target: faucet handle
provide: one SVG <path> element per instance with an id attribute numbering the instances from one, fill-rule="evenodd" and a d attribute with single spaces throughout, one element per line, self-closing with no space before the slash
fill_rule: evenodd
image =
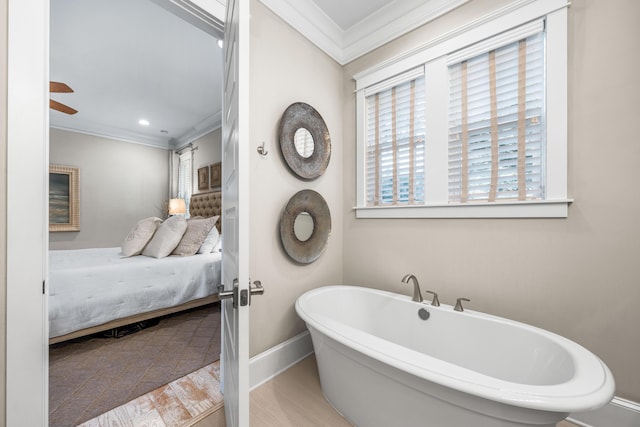
<path id="1" fill-rule="evenodd" d="M 433 296 L 433 298 L 431 302 L 431 305 L 436 307 L 440 306 L 440 305 L 437 293 L 433 291 L 427 290 L 426 293 L 434 295 Z"/>
<path id="2" fill-rule="evenodd" d="M 462 305 L 462 301 L 470 302 L 470 299 L 466 298 L 457 298 L 455 307 L 454 308 L 455 311 L 463 312 L 464 310 L 463 306 Z"/>

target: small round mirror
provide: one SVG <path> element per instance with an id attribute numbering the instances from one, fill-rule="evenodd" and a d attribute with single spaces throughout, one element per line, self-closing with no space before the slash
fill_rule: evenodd
<path id="1" fill-rule="evenodd" d="M 307 159 L 313 154 L 314 150 L 314 142 L 312 134 L 305 128 L 298 128 L 294 135 L 294 142 L 297 153 L 304 158 Z"/>
<path id="2" fill-rule="evenodd" d="M 312 236 L 314 228 L 314 224 L 313 219 L 308 212 L 302 212 L 298 214 L 294 221 L 294 233 L 297 239 L 302 242 L 306 242 Z"/>

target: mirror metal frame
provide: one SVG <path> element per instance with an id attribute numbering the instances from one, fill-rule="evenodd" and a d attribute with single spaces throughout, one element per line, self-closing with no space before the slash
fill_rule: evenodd
<path id="1" fill-rule="evenodd" d="M 326 248 L 331 228 L 331 217 L 329 208 L 325 200 L 320 194 L 313 190 L 307 189 L 300 191 L 292 196 L 282 212 L 280 220 L 280 237 L 284 249 L 291 259 L 300 264 L 308 264 L 313 262 L 319 258 Z M 295 220 L 300 213 L 307 212 L 311 217 L 314 223 L 314 228 L 312 233 L 308 240 L 302 241 L 296 237 L 294 228 Z"/>
<path id="2" fill-rule="evenodd" d="M 302 102 L 297 102 L 290 105 L 283 114 L 280 122 L 279 139 L 281 152 L 287 164 L 293 173 L 305 180 L 313 180 L 325 173 L 329 162 L 331 153 L 331 139 L 326 125 L 321 115 L 311 106 Z M 314 151 L 307 159 L 299 154 L 295 146 L 295 132 L 301 128 L 305 128 L 311 133 L 314 143 Z"/>

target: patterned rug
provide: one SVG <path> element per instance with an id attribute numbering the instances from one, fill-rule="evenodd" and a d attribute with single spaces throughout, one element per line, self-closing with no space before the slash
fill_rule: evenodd
<path id="1" fill-rule="evenodd" d="M 96 335 L 50 346 L 49 361 L 49 405 L 50 427 L 73 427 L 141 396 L 218 360 L 220 355 L 220 303 L 161 318 L 158 324 L 118 338 L 106 338 Z"/>

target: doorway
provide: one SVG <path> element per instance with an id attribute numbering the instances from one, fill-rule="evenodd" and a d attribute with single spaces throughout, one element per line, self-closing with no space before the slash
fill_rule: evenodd
<path id="1" fill-rule="evenodd" d="M 48 87 L 43 84 L 49 80 L 48 68 L 49 30 L 48 26 L 49 4 L 40 0 L 8 0 L 5 8 L 8 25 L 7 66 L 7 143 L 6 160 L 7 164 L 6 279 L 6 351 L 4 355 L 6 368 L 6 389 L 4 409 L 7 426 L 32 425 L 46 425 L 48 409 L 48 390 L 47 375 L 48 353 L 46 344 L 48 335 L 46 284 L 48 240 L 48 230 L 33 224 L 46 224 L 48 177 L 48 106 L 49 100 Z M 221 18 L 225 10 L 213 10 L 206 4 L 201 8 Z M 192 2 L 177 0 L 171 2 L 187 5 Z"/>
<path id="2" fill-rule="evenodd" d="M 165 213 L 148 208 L 161 206 L 167 196 L 155 196 L 155 204 L 151 204 L 153 192 L 166 193 L 168 185 L 157 178 L 168 167 L 151 167 L 144 173 L 142 163 L 166 162 L 166 151 L 156 148 L 154 136 L 126 128 L 129 133 L 111 135 L 111 125 L 122 128 L 126 113 L 134 106 L 147 109 L 147 104 L 136 100 L 145 100 L 144 86 L 153 84 L 175 104 L 185 104 L 180 98 L 195 78 L 184 75 L 174 83 L 164 85 L 160 78 L 163 65 L 155 59 L 153 47 L 144 41 L 152 40 L 160 46 L 168 68 L 179 75 L 181 68 L 175 62 L 190 62 L 186 51 L 177 58 L 170 54 L 181 47 L 196 51 L 194 37 L 187 38 L 185 26 L 198 35 L 209 35 L 159 6 L 169 2 L 135 1 L 136 9 L 130 1 L 57 0 L 51 4 L 51 80 L 68 82 L 76 91 L 71 95 L 51 95 L 78 108 L 78 115 L 66 115 L 51 111 L 51 125 L 55 130 L 50 137 L 49 163 L 78 165 L 81 171 L 82 201 L 94 193 L 102 195 L 82 207 L 83 224 L 80 233 L 50 233 L 50 248 L 57 249 L 117 246 L 138 219 L 152 215 L 164 218 Z M 157 364 L 143 364 L 139 357 L 146 351 L 131 348 L 140 336 L 150 336 L 167 321 L 175 321 L 185 316 L 184 324 L 192 324 L 196 312 L 160 319 L 161 323 L 117 340 L 97 336 L 55 346 L 50 354 L 50 426 L 63 426 L 68 419 L 76 420 L 68 425 L 75 425 L 144 393 L 163 376 L 160 367 L 166 368 L 168 381 L 176 379 L 176 374 L 187 373 L 185 366 L 199 368 L 211 361 L 204 348 L 187 358 L 171 363 L 166 357 Z M 176 148 L 195 137 L 193 132 L 180 130 L 179 111 L 172 110 L 167 132 Z M 102 117 L 92 117 L 92 108 L 83 107 L 86 93 L 91 93 L 109 117 L 107 121 L 97 123 Z M 90 67 L 91 62 L 108 58 L 111 47 L 104 44 L 116 44 L 118 57 L 103 61 L 100 67 L 108 71 L 104 74 Z M 197 139 L 198 155 L 210 152 L 204 145 L 210 143 L 206 136 Z M 152 128 L 164 113 L 162 109 L 149 111 Z M 148 350 L 156 360 L 161 356 L 171 356 L 168 349 Z M 221 55 L 213 37 L 209 36 L 211 55 Z M 138 202 L 133 206 L 117 207 L 118 199 Z M 194 95 L 188 102 L 194 112 L 200 112 Z M 121 97 L 112 105 L 109 92 L 119 92 Z M 138 143 L 128 150 L 129 139 L 146 143 L 143 148 Z M 94 367 L 89 356 L 97 352 L 101 354 Z M 210 125 L 207 120 L 198 119 L 196 124 L 204 128 Z M 128 34 L 129 22 L 138 22 L 132 34 Z M 176 21 L 182 32 L 172 29 L 170 20 Z M 135 46 L 134 54 L 127 50 L 129 39 Z M 137 99 L 125 99 L 127 92 L 135 93 Z M 59 38 L 69 37 L 70 41 L 60 46 Z M 204 69 L 206 64 L 195 63 L 191 68 Z M 134 59 L 136 54 L 144 58 L 144 65 Z M 111 156 L 106 150 L 119 150 L 117 156 Z M 203 359 L 197 367 L 192 362 L 203 355 Z M 115 238 L 98 233 L 100 227 Z M 135 213 L 135 208 L 146 205 L 146 209 Z M 140 179 L 145 185 L 135 185 L 134 179 Z M 152 106 L 161 105 L 159 100 L 152 100 Z M 83 76 L 90 76 L 89 84 L 83 81 Z M 200 91 L 205 91 L 207 85 L 200 83 Z M 103 91 L 94 91 L 98 86 L 106 86 Z M 154 33 L 156 27 L 163 27 L 159 34 Z M 75 414 L 63 413 L 69 407 Z M 50 271 L 50 286 L 55 285 Z M 126 141 L 112 141 L 112 136 Z M 99 52 L 99 59 L 93 56 L 94 51 Z M 219 309 L 215 316 L 219 326 Z M 162 24 L 152 25 L 156 18 Z M 95 148 L 101 144 L 111 148 Z M 146 327 L 137 323 L 130 327 Z M 183 329 L 180 339 L 188 333 Z M 200 164 L 194 163 L 194 173 Z M 163 338 L 167 340 L 173 338 L 165 334 Z M 110 211 L 114 205 L 119 211 Z M 138 116 L 127 118 L 136 121 Z M 82 33 L 82 40 L 75 40 Z M 180 86 L 177 94 L 174 86 Z M 121 232 L 114 231 L 120 225 Z"/>

